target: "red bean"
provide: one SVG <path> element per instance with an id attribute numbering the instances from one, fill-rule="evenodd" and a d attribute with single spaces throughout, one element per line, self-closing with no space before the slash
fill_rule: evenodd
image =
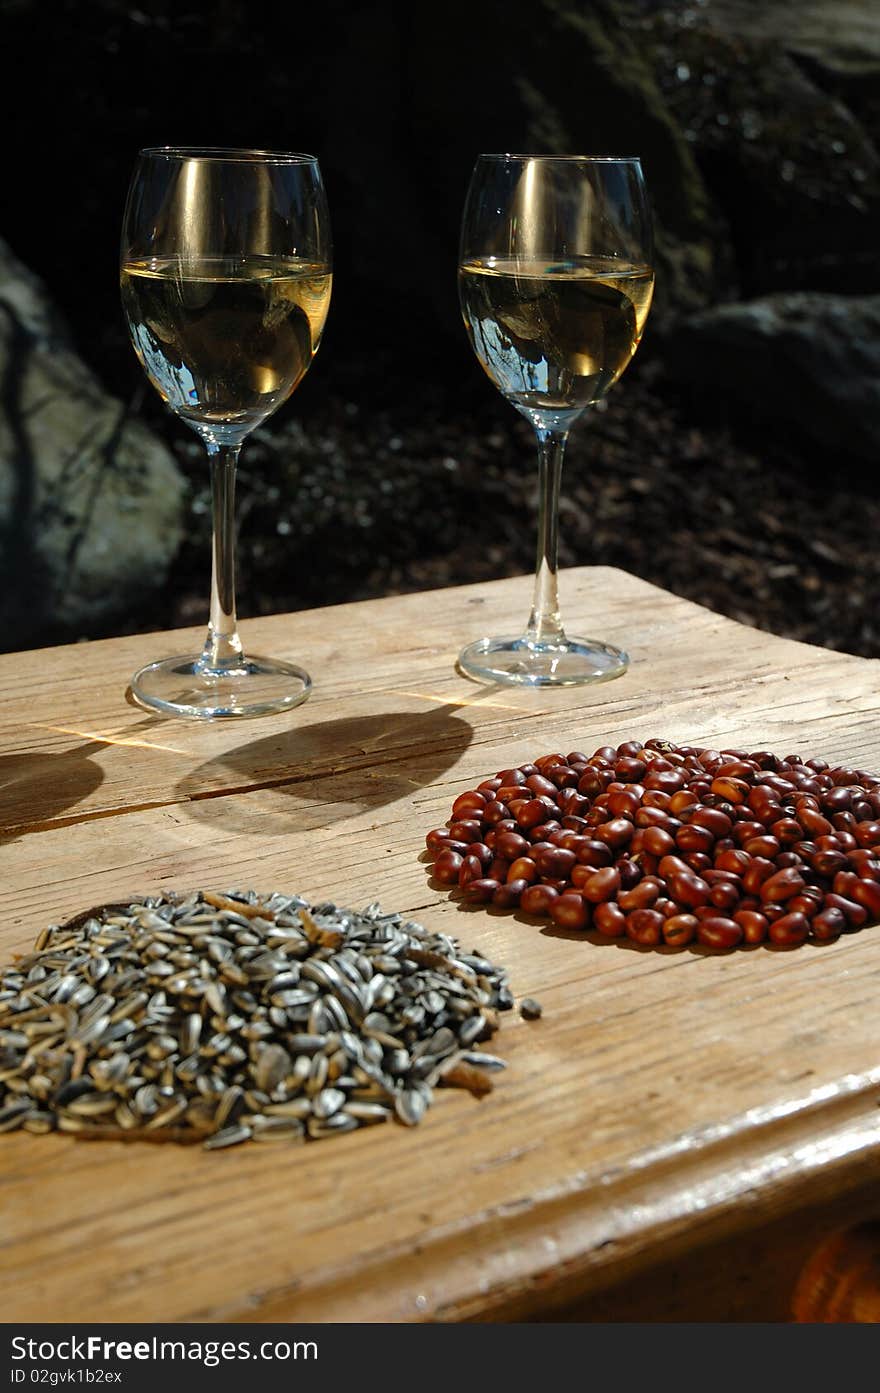
<path id="1" fill-rule="evenodd" d="M 716 855 L 715 864 L 717 869 L 736 875 L 742 876 L 750 864 L 751 856 L 744 850 L 736 850 L 730 849 Z"/>
<path id="2" fill-rule="evenodd" d="M 680 904 L 691 907 L 703 906 L 709 901 L 710 887 L 707 882 L 690 872 L 673 875 L 670 879 L 669 885 L 673 898 Z"/>
<path id="3" fill-rule="evenodd" d="M 762 913 L 748 909 L 740 909 L 733 914 L 734 921 L 742 928 L 744 942 L 752 944 L 763 942 L 766 938 L 769 926 L 767 918 Z"/>
<path id="4" fill-rule="evenodd" d="M 517 812 L 514 813 L 518 827 L 527 829 L 533 828 L 547 820 L 547 805 L 539 798 L 535 798 L 522 803 Z M 511 805 L 511 810 L 516 807 L 515 803 Z"/>
<path id="5" fill-rule="evenodd" d="M 832 941 L 837 939 L 847 926 L 847 919 L 841 910 L 832 906 L 824 909 L 811 920 L 811 930 L 813 937 L 819 941 Z"/>
<path id="6" fill-rule="evenodd" d="M 473 880 L 483 878 L 484 867 L 476 856 L 466 855 L 462 860 L 458 875 L 458 885 L 463 887 Z"/>
<path id="7" fill-rule="evenodd" d="M 504 832 L 497 835 L 495 843 L 495 851 L 501 856 L 512 861 L 518 857 L 528 855 L 531 849 L 529 841 L 517 832 Z"/>
<path id="8" fill-rule="evenodd" d="M 737 946 L 743 940 L 743 928 L 733 919 L 718 915 L 713 915 L 699 920 L 697 930 L 697 938 L 700 943 L 718 949 L 729 949 Z"/>
<path id="9" fill-rule="evenodd" d="M 518 857 L 510 864 L 506 879 L 507 883 L 523 879 L 527 884 L 532 884 L 538 880 L 539 876 L 538 868 L 534 860 L 526 857 Z"/>
<path id="10" fill-rule="evenodd" d="M 865 848 L 872 848 L 880 845 L 880 821 L 860 821 L 855 829 L 854 834 L 859 846 Z"/>
<path id="11" fill-rule="evenodd" d="M 711 785 L 711 792 L 716 795 L 734 804 L 745 803 L 751 787 L 743 779 L 726 776 L 714 778 Z"/>
<path id="12" fill-rule="evenodd" d="M 781 850 L 781 844 L 775 836 L 763 835 L 758 837 L 750 838 L 744 845 L 743 849 L 748 855 L 773 860 Z"/>
<path id="13" fill-rule="evenodd" d="M 785 867 L 767 878 L 760 887 L 760 895 L 762 902 L 766 904 L 783 903 L 802 890 L 805 884 L 803 877 L 795 867 Z"/>
<path id="14" fill-rule="evenodd" d="M 466 818 L 476 814 L 481 814 L 488 801 L 485 793 L 474 791 L 461 794 L 454 802 L 452 806 L 452 814 L 454 818 Z"/>
<path id="15" fill-rule="evenodd" d="M 680 946 L 692 942 L 696 935 L 699 921 L 692 915 L 684 913 L 678 913 L 664 919 L 663 932 L 664 941 L 671 945 Z"/>
<path id="16" fill-rule="evenodd" d="M 553 847 L 545 851 L 538 853 L 535 857 L 541 875 L 550 878 L 562 878 L 570 875 L 572 868 L 578 863 L 574 852 L 557 847 Z"/>
<path id="17" fill-rule="evenodd" d="M 715 841 L 713 833 L 707 828 L 691 824 L 686 824 L 677 831 L 675 837 L 676 846 L 681 852 L 688 853 L 700 852 L 707 853 L 713 849 Z"/>
<path id="18" fill-rule="evenodd" d="M 467 900 L 480 903 L 489 902 L 499 887 L 499 881 L 489 878 L 483 878 L 470 881 L 464 888 L 464 895 Z"/>
<path id="19" fill-rule="evenodd" d="M 444 827 L 433 829 L 427 833 L 425 840 L 427 851 L 438 853 L 447 847 L 450 840 L 448 828 Z"/>
<path id="20" fill-rule="evenodd" d="M 663 927 L 666 922 L 661 914 L 650 908 L 636 908 L 626 915 L 626 935 L 632 940 L 643 945 L 654 946 L 663 941 Z"/>
<path id="21" fill-rule="evenodd" d="M 626 931 L 626 916 L 616 903 L 610 902 L 604 902 L 595 905 L 592 912 L 592 919 L 593 927 L 607 937 L 622 937 Z"/>
<path id="22" fill-rule="evenodd" d="M 851 897 L 854 901 L 865 908 L 873 921 L 880 920 L 880 883 L 872 880 L 857 879 L 856 885 L 853 887 Z"/>
<path id="23" fill-rule="evenodd" d="M 759 894 L 761 887 L 775 872 L 776 868 L 774 862 L 762 857 L 755 857 L 742 876 L 743 885 L 747 893 Z"/>
<path id="24" fill-rule="evenodd" d="M 674 852 L 676 845 L 674 838 L 659 826 L 645 828 L 643 840 L 644 848 L 652 855 L 658 857 L 664 857 Z"/>
<path id="25" fill-rule="evenodd" d="M 559 927 L 570 930 L 583 931 L 589 927 L 590 921 L 590 911 L 588 906 L 581 895 L 573 892 L 568 892 L 557 897 L 550 907 L 550 915 L 554 923 Z"/>
<path id="26" fill-rule="evenodd" d="M 434 863 L 433 870 L 433 877 L 444 884 L 457 885 L 463 859 L 459 853 L 448 849 L 441 851 Z"/>
<path id="27" fill-rule="evenodd" d="M 597 870 L 585 881 L 581 888 L 584 898 L 595 904 L 614 899 L 620 889 L 621 883 L 620 873 L 616 867 L 605 867 Z"/>
<path id="28" fill-rule="evenodd" d="M 523 879 L 508 882 L 498 886 L 492 897 L 492 903 L 501 908 L 512 908 L 518 906 L 523 892 L 529 888 L 529 883 Z"/>
<path id="29" fill-rule="evenodd" d="M 721 911 L 733 911 L 739 904 L 741 897 L 741 890 L 730 880 L 718 882 L 711 887 L 709 898 L 710 903 Z"/>
<path id="30" fill-rule="evenodd" d="M 803 943 L 809 934 L 810 925 L 805 915 L 795 912 L 784 915 L 770 924 L 769 929 L 769 937 L 772 942 L 781 945 L 791 945 Z"/>
<path id="31" fill-rule="evenodd" d="M 626 912 L 649 908 L 653 906 L 660 896 L 660 886 L 658 882 L 646 878 L 629 890 L 621 891 L 617 897 L 617 904 Z"/>
<path id="32" fill-rule="evenodd" d="M 520 906 L 523 912 L 532 915 L 545 915 L 549 913 L 552 905 L 559 896 L 559 892 L 555 888 L 541 884 L 529 886 L 522 892 Z"/>
<path id="33" fill-rule="evenodd" d="M 578 928 L 592 916 L 597 930 L 613 937 L 625 933 L 642 943 L 699 941 L 721 948 L 765 939 L 790 946 L 810 933 L 821 942 L 880 919 L 880 778 L 820 760 L 733 749 L 719 750 L 634 739 L 587 754 L 551 752 L 484 781 L 456 797 L 447 826 L 430 830 L 424 842 L 438 883 L 460 887 L 465 898 L 547 916 L 561 898 L 560 920 Z"/>
<path id="34" fill-rule="evenodd" d="M 856 929 L 863 927 L 868 920 L 868 913 L 864 906 L 834 893 L 828 893 L 825 898 L 825 907 L 839 909 L 845 917 L 849 927 Z"/>
<path id="35" fill-rule="evenodd" d="M 596 839 L 604 842 L 616 851 L 622 850 L 632 838 L 634 830 L 632 823 L 622 818 L 616 818 L 603 823 L 596 827 L 595 832 Z"/>
<path id="36" fill-rule="evenodd" d="M 700 807 L 693 812 L 689 825 L 702 827 L 709 831 L 715 840 L 725 837 L 730 833 L 733 825 L 732 819 L 725 813 L 717 808 L 707 807 Z"/>

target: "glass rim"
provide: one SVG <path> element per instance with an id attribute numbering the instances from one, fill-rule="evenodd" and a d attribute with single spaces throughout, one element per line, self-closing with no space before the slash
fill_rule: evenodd
<path id="1" fill-rule="evenodd" d="M 556 162 L 577 162 L 597 164 L 640 164 L 641 156 L 597 156 L 582 154 L 533 154 L 513 152 L 500 152 L 498 153 L 481 153 L 477 156 L 477 160 Z"/>
<path id="2" fill-rule="evenodd" d="M 138 157 L 197 160 L 208 162 L 244 163 L 259 162 L 265 163 L 299 165 L 305 164 L 318 165 L 317 156 L 300 152 L 284 152 L 242 147 L 181 146 L 165 145 L 161 146 L 145 147 L 139 150 Z"/>

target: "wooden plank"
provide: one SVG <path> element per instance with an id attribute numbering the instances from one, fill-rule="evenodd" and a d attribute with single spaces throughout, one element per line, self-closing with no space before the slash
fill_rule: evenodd
<path id="1" fill-rule="evenodd" d="M 769 1222 L 871 1171 L 880 1155 L 880 1023 L 873 1007 L 880 975 L 880 932 L 870 930 L 827 946 L 714 955 L 579 939 L 499 912 L 461 906 L 432 888 L 421 852 L 425 831 L 446 819 L 453 796 L 499 768 L 541 753 L 656 735 L 697 743 L 762 747 L 880 766 L 878 664 L 751 631 L 614 570 L 586 569 L 564 577 L 570 626 L 627 646 L 634 660 L 626 677 L 590 690 L 544 693 L 480 687 L 455 675 L 455 652 L 483 628 L 515 630 L 529 604 L 527 579 L 263 619 L 245 627 L 254 647 L 306 663 L 317 682 L 313 699 L 287 716 L 212 725 L 153 719 L 124 701 L 125 681 L 139 661 L 193 645 L 198 635 L 151 635 L 0 658 L 0 777 L 2 808 L 0 953 L 25 949 L 45 923 L 117 895 L 172 886 L 284 888 L 357 906 L 379 898 L 506 964 L 516 996 L 538 995 L 546 1013 L 537 1024 L 508 1016 L 494 1044 L 511 1066 L 487 1100 L 442 1093 L 418 1129 L 381 1128 L 281 1153 L 277 1147 L 220 1152 L 10 1135 L 0 1139 L 0 1283 L 7 1319 L 394 1320 L 493 1318 L 578 1298 L 671 1256 Z"/>

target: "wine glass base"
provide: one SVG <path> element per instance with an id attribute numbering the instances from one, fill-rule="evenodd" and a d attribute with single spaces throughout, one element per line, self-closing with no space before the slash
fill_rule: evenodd
<path id="1" fill-rule="evenodd" d="M 623 674 L 630 663 L 626 653 L 600 641 L 588 639 L 567 638 L 556 643 L 538 642 L 520 636 L 481 639 L 467 646 L 459 656 L 459 668 L 466 675 L 478 681 L 533 687 L 573 686 L 610 680 Z"/>
<path id="2" fill-rule="evenodd" d="M 170 658 L 152 663 L 139 670 L 131 680 L 131 695 L 141 706 L 168 716 L 203 719 L 248 718 L 274 714 L 297 706 L 307 698 L 311 690 L 311 679 L 305 671 L 291 664 L 257 657 L 243 658 L 235 665 L 216 672 L 207 668 L 202 655 Z"/>

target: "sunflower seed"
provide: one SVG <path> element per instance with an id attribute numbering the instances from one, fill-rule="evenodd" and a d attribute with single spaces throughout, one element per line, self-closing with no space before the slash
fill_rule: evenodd
<path id="1" fill-rule="evenodd" d="M 464 953 L 455 941 L 372 905 L 362 912 L 338 909 L 331 902 L 310 907 L 300 896 L 234 891 L 149 896 L 108 907 L 43 930 L 33 954 L 0 969 L 0 1130 L 61 1131 L 81 1136 L 200 1140 L 214 1150 L 246 1140 L 322 1138 L 395 1117 L 411 1127 L 424 1118 L 436 1082 L 486 1092 L 503 1061 L 470 1047 L 491 1035 L 513 1001 L 502 972 L 477 953 Z"/>

